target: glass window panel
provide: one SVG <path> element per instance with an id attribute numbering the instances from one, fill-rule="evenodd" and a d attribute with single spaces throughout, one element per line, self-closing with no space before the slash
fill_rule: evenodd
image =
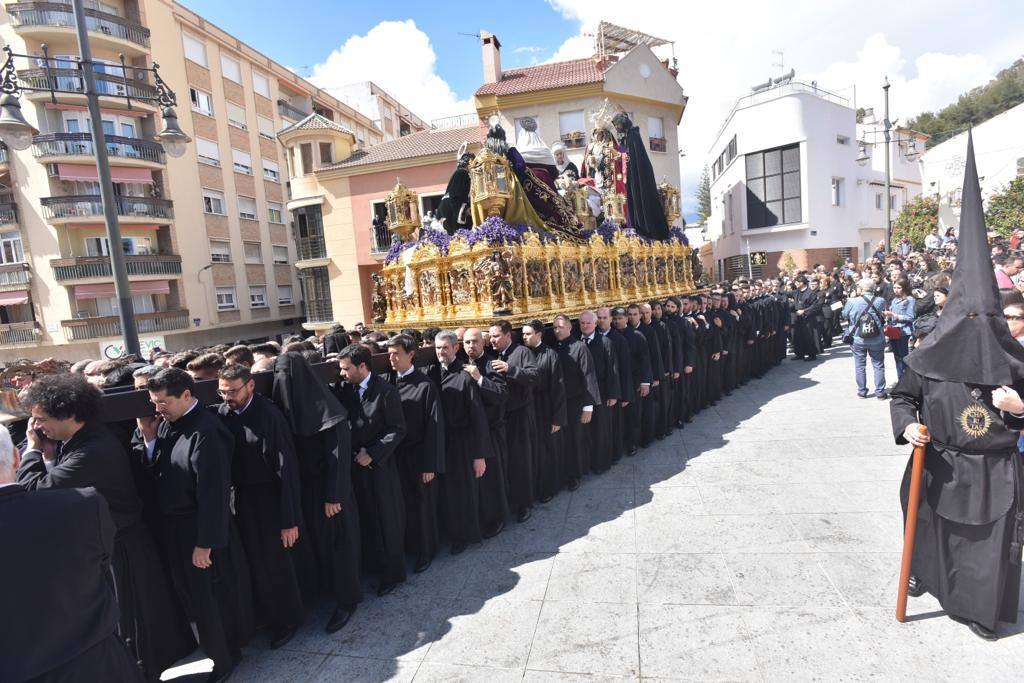
<path id="1" fill-rule="evenodd" d="M 746 175 L 748 179 L 762 176 L 764 170 L 762 154 L 758 153 L 746 155 Z"/>
<path id="2" fill-rule="evenodd" d="M 261 116 L 257 116 L 258 131 L 260 135 L 270 138 L 274 138 L 275 133 L 274 128 L 274 124 L 272 120 Z"/>
<path id="3" fill-rule="evenodd" d="M 784 202 L 784 223 L 798 223 L 802 221 L 801 210 L 801 201 L 799 197 L 794 199 L 786 199 Z"/>
<path id="4" fill-rule="evenodd" d="M 226 55 L 221 55 L 222 74 L 226 78 L 240 84 L 241 82 L 241 66 L 238 61 Z"/>
<path id="5" fill-rule="evenodd" d="M 762 202 L 765 198 L 765 182 L 763 178 L 758 178 L 748 182 L 748 188 L 752 196 Z"/>
<path id="6" fill-rule="evenodd" d="M 772 226 L 783 222 L 782 219 L 783 215 L 783 202 L 779 201 L 767 202 L 765 205 L 765 226 Z"/>
<path id="7" fill-rule="evenodd" d="M 782 170 L 785 172 L 798 171 L 800 167 L 800 158 L 799 145 L 795 145 L 782 150 Z"/>
<path id="8" fill-rule="evenodd" d="M 800 197 L 800 175 L 798 171 L 794 173 L 787 173 L 782 176 L 783 180 L 783 195 L 785 198 Z"/>
<path id="9" fill-rule="evenodd" d="M 782 199 L 782 176 L 774 175 L 765 178 L 765 193 L 764 198 L 768 201 L 773 201 Z"/>
<path id="10" fill-rule="evenodd" d="M 766 175 L 777 174 L 781 172 L 781 154 L 780 150 L 772 150 L 764 153 L 764 174 Z"/>
<path id="11" fill-rule="evenodd" d="M 258 94 L 268 98 L 270 97 L 270 89 L 269 80 L 263 75 L 254 71 L 252 75 L 254 91 Z"/>

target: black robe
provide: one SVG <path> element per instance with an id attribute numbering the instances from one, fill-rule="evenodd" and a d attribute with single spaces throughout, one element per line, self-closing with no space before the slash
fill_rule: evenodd
<path id="1" fill-rule="evenodd" d="M 630 125 L 624 136 L 622 144 L 627 155 L 626 170 L 626 195 L 629 226 L 637 230 L 640 234 L 655 240 L 666 240 L 669 236 L 669 229 L 653 169 L 647 152 L 646 145 L 636 125 Z"/>
<path id="2" fill-rule="evenodd" d="M 593 425 L 592 421 L 586 425 L 582 424 L 581 420 L 584 407 L 590 406 L 592 411 L 596 411 L 602 400 L 593 365 L 593 359 L 586 344 L 572 336 L 556 343 L 555 349 L 558 354 L 565 388 L 566 423 L 563 430 L 561 474 L 565 482 L 577 481 L 586 473 L 588 465 L 587 452 L 589 445 L 588 435 Z"/>
<path id="3" fill-rule="evenodd" d="M 679 375 L 671 380 L 672 387 L 670 404 L 668 411 L 668 422 L 670 426 L 679 426 L 685 418 L 685 388 L 686 376 L 683 370 L 687 364 L 687 333 L 684 328 L 687 324 L 677 315 L 667 313 L 662 317 L 671 339 L 673 356 L 674 373 Z"/>
<path id="4" fill-rule="evenodd" d="M 598 329 L 598 333 L 603 335 L 612 342 L 619 379 L 619 396 L 628 397 L 632 395 L 632 377 L 629 345 L 624 336 L 611 327 L 606 331 Z M 611 431 L 612 463 L 618 462 L 625 453 L 625 427 L 626 415 L 632 409 L 628 404 L 630 399 L 624 398 L 608 409 Z"/>
<path id="5" fill-rule="evenodd" d="M 16 479 L 27 491 L 38 490 L 94 487 L 106 500 L 116 528 L 111 563 L 120 613 L 120 634 L 140 664 L 147 680 L 158 680 L 162 672 L 196 649 L 195 640 L 175 597 L 163 563 L 147 527 L 141 520 L 142 503 L 138 496 L 128 457 L 118 441 L 106 427 L 98 423 L 87 423 L 70 439 L 61 445 L 52 468 L 48 471 L 40 451 L 25 451 Z"/>
<path id="6" fill-rule="evenodd" d="M 406 514 L 405 529 L 405 546 L 407 551 L 422 559 L 434 558 L 439 544 L 437 509 L 440 478 L 444 471 L 444 455 L 445 451 L 443 421 L 443 413 L 436 385 L 420 370 L 413 368 L 408 374 L 400 376 L 395 372 L 388 373 L 388 381 L 398 389 L 405 419 L 405 433 L 395 452 L 402 486 Z M 436 475 L 430 483 L 424 483 L 423 475 L 429 473 Z"/>
<path id="7" fill-rule="evenodd" d="M 305 533 L 301 510 L 301 494 L 298 464 L 290 428 L 280 410 L 266 397 L 255 393 L 246 408 L 239 415 L 221 403 L 218 410 L 219 415 L 234 437 L 232 468 L 235 519 L 248 559 L 254 594 L 258 607 L 275 634 L 298 627 L 304 619 L 304 605 L 297 573 L 293 561 L 293 548 L 285 549 L 281 539 L 281 530 L 302 526 L 300 536 Z"/>
<path id="8" fill-rule="evenodd" d="M 651 371 L 651 382 L 650 391 L 647 397 L 641 399 L 642 420 L 640 445 L 645 447 L 651 443 L 658 432 L 658 415 L 660 410 L 661 392 L 661 383 L 664 379 L 665 371 L 665 364 L 656 330 L 648 323 L 641 321 L 637 329 L 646 341 L 648 346 Z M 659 386 L 653 386 L 656 381 Z"/>
<path id="9" fill-rule="evenodd" d="M 928 427 L 931 439 L 926 451 L 922 493 L 918 512 L 916 537 L 911 570 L 948 613 L 974 621 L 994 631 L 997 621 L 1016 623 L 1021 576 L 1021 544 L 1024 539 L 1024 502 L 1021 495 L 1024 473 L 1017 447 L 1018 431 L 1024 427 L 1024 420 L 993 408 L 991 401 L 992 387 L 931 380 L 908 368 L 891 394 L 892 428 L 898 444 L 907 443 L 902 434 L 909 424 L 920 422 Z M 901 485 L 901 500 L 906 514 L 912 458 Z M 1024 381 L 1012 387 L 1024 396 Z"/>
<path id="10" fill-rule="evenodd" d="M 484 475 L 477 480 L 478 490 L 480 525 L 484 532 L 496 528 L 505 521 L 509 513 L 507 493 L 507 475 L 508 460 L 505 415 L 505 408 L 508 397 L 508 386 L 506 376 L 492 369 L 491 362 L 495 356 L 486 350 L 482 355 L 469 361 L 468 354 L 464 363 L 472 362 L 479 370 L 482 375 L 478 385 L 486 416 L 493 455 L 488 461 Z"/>
<path id="11" fill-rule="evenodd" d="M 352 489 L 351 474 L 351 435 L 346 412 L 333 394 L 315 374 L 307 361 L 297 352 L 280 354 L 276 362 L 272 393 L 275 403 L 281 408 L 294 436 L 299 465 L 302 517 L 305 523 L 295 548 L 296 567 L 304 595 L 310 601 L 324 588 L 333 595 L 337 606 L 351 610 L 360 602 L 362 595 L 360 580 L 361 549 L 359 512 Z M 328 519 L 324 510 L 327 503 L 341 504 L 341 511 Z"/>
<path id="12" fill-rule="evenodd" d="M 446 534 L 452 543 L 475 543 L 481 541 L 481 529 L 478 510 L 478 487 L 473 465 L 473 460 L 493 458 L 493 452 L 487 426 L 487 418 L 477 383 L 464 371 L 462 361 L 456 358 L 446 369 L 440 365 L 432 365 L 427 373 L 439 386 L 445 426 L 445 473 L 442 479 L 441 506 Z"/>
<path id="13" fill-rule="evenodd" d="M 818 329 L 815 321 L 820 310 L 821 304 L 817 292 L 806 288 L 801 291 L 794 291 L 792 309 L 795 315 L 793 327 L 793 349 L 796 357 L 815 357 L 819 351 L 820 340 L 818 336 Z M 804 315 L 796 315 L 797 310 L 802 310 Z"/>
<path id="14" fill-rule="evenodd" d="M 650 326 L 655 332 L 657 336 L 663 364 L 663 372 L 658 389 L 658 411 L 656 415 L 655 436 L 661 438 L 667 435 L 671 430 L 674 421 L 671 417 L 672 408 L 676 387 L 672 375 L 679 372 L 677 364 L 678 358 L 673 334 L 664 318 L 652 317 Z"/>
<path id="15" fill-rule="evenodd" d="M 621 400 L 628 402 L 623 414 L 623 434 L 624 446 L 628 453 L 633 451 L 644 444 L 643 438 L 645 407 L 650 401 L 651 396 L 644 397 L 640 395 L 641 385 L 646 384 L 649 388 L 655 376 L 651 360 L 651 347 L 648 339 L 638 330 L 629 325 L 618 331 L 626 341 L 629 352 L 629 361 L 632 384 Z M 653 412 L 649 415 L 653 419 Z"/>
<path id="16" fill-rule="evenodd" d="M 352 455 L 351 463 L 353 483 L 360 511 L 364 559 L 369 565 L 371 571 L 380 575 L 382 583 L 397 583 L 405 580 L 405 511 L 397 460 L 393 455 L 405 432 L 405 418 L 400 395 L 396 388 L 380 377 L 370 374 L 363 395 L 359 396 L 359 387 L 346 382 L 340 388 L 340 400 L 348 413 L 352 436 Z M 368 467 L 356 463 L 355 455 L 364 448 L 372 460 Z"/>
<path id="17" fill-rule="evenodd" d="M 563 479 L 561 471 L 561 429 L 565 427 L 566 414 L 565 386 L 558 352 L 543 343 L 531 349 L 538 371 L 538 380 L 534 387 L 533 402 L 538 433 L 537 467 L 535 473 L 535 489 L 538 500 L 552 498 L 561 487 Z M 552 432 L 552 427 L 558 427 L 559 432 Z"/>
<path id="18" fill-rule="evenodd" d="M 471 182 L 467 164 L 460 161 L 448 182 L 437 213 L 437 218 L 442 221 L 445 230 L 449 235 L 454 234 L 459 228 L 472 228 L 472 218 L 470 208 L 470 192 Z"/>
<path id="19" fill-rule="evenodd" d="M 187 612 L 196 623 L 201 648 L 212 659 L 218 672 L 231 668 L 251 634 L 253 626 L 251 586 L 244 551 L 230 514 L 231 459 L 234 444 L 231 434 L 215 415 L 197 402 L 191 410 L 174 422 L 165 421 L 159 424 L 152 457 L 158 478 L 158 492 L 165 525 L 165 540 L 172 581 Z M 196 568 L 191 561 L 195 547 L 211 548 L 212 565 L 205 569 Z"/>
<path id="20" fill-rule="evenodd" d="M 606 401 L 613 399 L 618 402 L 626 399 L 620 393 L 620 384 L 617 359 L 612 341 L 595 330 L 594 335 L 586 344 L 592 358 L 594 371 L 598 383 L 599 393 L 602 400 L 594 404 L 592 421 L 589 426 L 589 440 L 586 452 L 589 456 L 589 470 L 596 473 L 604 472 L 611 466 L 612 458 L 611 413 Z"/>
<path id="21" fill-rule="evenodd" d="M 513 343 L 503 351 L 498 353 L 498 359 L 508 362 L 508 369 L 505 375 L 508 386 L 508 397 L 505 408 L 507 451 L 508 455 L 507 482 L 507 493 L 510 506 L 517 508 L 531 507 L 534 499 L 533 481 L 538 449 L 538 436 L 533 404 L 533 388 L 538 380 L 538 370 L 531 352 L 523 345 Z"/>

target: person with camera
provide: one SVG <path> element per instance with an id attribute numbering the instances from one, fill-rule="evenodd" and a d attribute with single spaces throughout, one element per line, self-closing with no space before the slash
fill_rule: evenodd
<path id="1" fill-rule="evenodd" d="M 866 362 L 869 356 L 872 361 L 876 399 L 883 400 L 887 398 L 885 379 L 884 354 L 886 338 L 883 333 L 885 300 L 876 294 L 875 280 L 866 277 L 858 285 L 859 296 L 849 298 L 842 312 L 842 317 L 848 320 L 850 325 L 844 334 L 843 341 L 850 344 L 854 359 L 856 380 L 858 389 L 857 393 L 860 398 L 867 398 Z"/>

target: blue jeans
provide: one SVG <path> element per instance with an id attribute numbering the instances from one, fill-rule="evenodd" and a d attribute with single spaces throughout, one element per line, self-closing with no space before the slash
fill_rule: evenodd
<path id="1" fill-rule="evenodd" d="M 855 339 L 851 347 L 855 364 L 855 375 L 858 388 L 858 395 L 866 396 L 868 392 L 866 382 L 866 365 L 867 357 L 870 356 L 873 368 L 874 376 L 875 394 L 880 397 L 885 391 L 884 345 L 876 347 L 870 347 Z"/>
<path id="2" fill-rule="evenodd" d="M 905 332 L 899 339 L 891 340 L 891 346 L 893 353 L 897 375 L 897 380 L 901 379 L 905 371 L 906 367 L 904 360 L 909 351 L 909 337 Z"/>

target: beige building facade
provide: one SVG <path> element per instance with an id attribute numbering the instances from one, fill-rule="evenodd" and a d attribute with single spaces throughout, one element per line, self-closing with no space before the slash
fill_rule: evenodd
<path id="1" fill-rule="evenodd" d="M 138 329 L 145 348 L 158 345 L 172 350 L 234 340 L 262 338 L 300 329 L 304 313 L 295 263 L 299 257 L 292 233 L 285 157 L 275 134 L 314 112 L 352 131 L 352 149 L 368 148 L 384 139 L 373 121 L 179 4 L 166 0 L 112 0 L 86 4 L 94 60 L 108 64 L 97 77 L 103 122 Z M 94 358 L 119 351 L 120 329 L 85 97 L 81 94 L 22 93 L 24 117 L 39 131 L 28 150 L 0 154 L 0 362 L 22 357 Z M 74 70 L 77 50 L 70 5 L 7 3 L 0 25 L 0 39 L 17 53 L 40 54 L 44 43 L 53 61 L 48 74 L 41 64 L 16 63 L 22 85 L 82 90 Z M 154 64 L 177 97 L 179 124 L 193 140 L 182 158 L 168 158 L 152 137 L 163 125 L 155 104 L 116 95 L 151 96 L 157 92 L 147 74 L 130 69 Z M 128 76 L 122 74 L 118 55 L 124 53 Z"/>
<path id="2" fill-rule="evenodd" d="M 372 81 L 364 81 L 330 89 L 345 102 L 372 119 L 374 125 L 381 131 L 385 142 L 428 129 L 429 125 L 381 87 Z"/>

